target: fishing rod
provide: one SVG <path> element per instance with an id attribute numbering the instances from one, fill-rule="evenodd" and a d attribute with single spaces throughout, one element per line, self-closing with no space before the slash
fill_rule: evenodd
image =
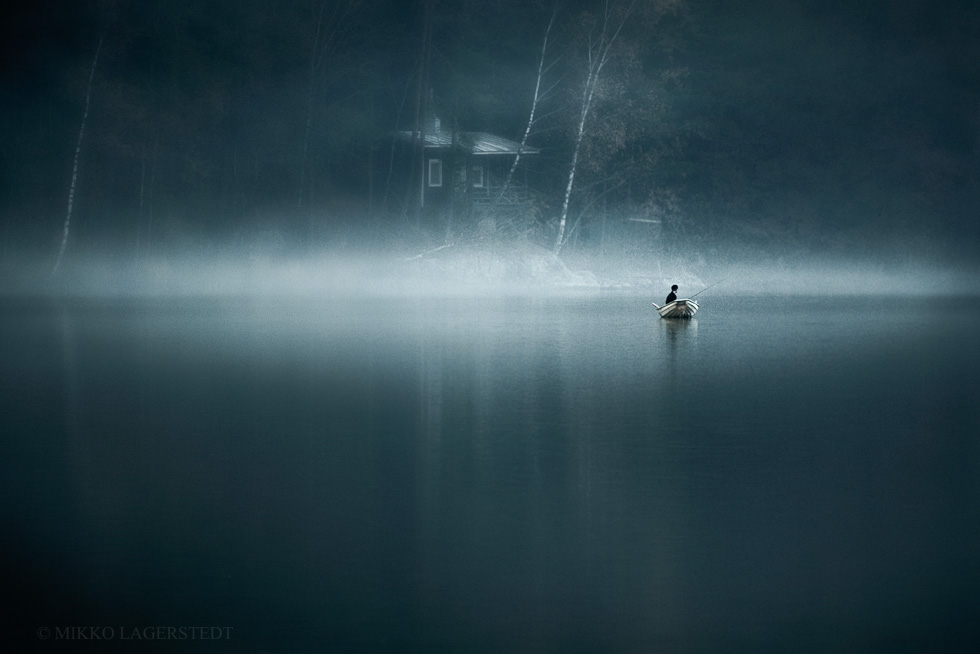
<path id="1" fill-rule="evenodd" d="M 727 280 L 723 279 L 716 282 L 708 286 L 686 299 L 692 299 L 701 293 Z M 662 308 L 661 306 L 654 302 L 653 306 L 657 308 L 658 310 Z"/>
<path id="2" fill-rule="evenodd" d="M 697 293 L 693 294 L 695 295 L 690 296 L 691 298 L 692 299 L 701 293 L 727 280 L 723 279 L 716 282 L 706 287 Z"/>

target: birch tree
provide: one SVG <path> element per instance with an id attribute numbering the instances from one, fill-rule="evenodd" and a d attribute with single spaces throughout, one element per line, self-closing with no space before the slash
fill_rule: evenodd
<path id="1" fill-rule="evenodd" d="M 86 87 L 85 103 L 73 160 L 72 174 L 69 191 L 67 208 L 59 251 L 52 272 L 52 276 L 57 273 L 66 249 L 69 237 L 73 209 L 78 178 L 81 154 L 84 142 L 85 130 L 89 114 L 94 80 L 104 39 L 104 32 L 100 36 L 93 58 Z"/>
<path id="2" fill-rule="evenodd" d="M 500 192 L 494 200 L 495 206 L 505 196 L 522 156 L 527 146 L 527 142 L 538 119 L 537 114 L 538 106 L 550 93 L 553 88 L 542 88 L 542 83 L 545 75 L 552 64 L 546 64 L 550 37 L 558 12 L 557 4 L 552 13 L 544 34 L 538 60 L 537 71 L 533 96 L 527 122 L 516 154 L 506 176 Z"/>
<path id="3" fill-rule="evenodd" d="M 569 166 L 556 238 L 552 249 L 556 255 L 560 253 L 565 243 L 567 223 L 570 203 L 583 142 L 599 85 L 605 68 L 615 54 L 617 42 L 624 27 L 636 8 L 638 0 L 631 0 L 627 3 L 619 4 L 606 0 L 601 15 L 597 17 L 586 15 L 584 20 L 586 31 L 584 35 L 584 44 L 585 66 L 577 114 L 576 128 L 574 133 L 572 156 Z"/>

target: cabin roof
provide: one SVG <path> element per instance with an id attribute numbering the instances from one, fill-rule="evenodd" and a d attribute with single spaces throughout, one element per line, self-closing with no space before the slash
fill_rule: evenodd
<path id="1" fill-rule="evenodd" d="M 456 146 L 474 155 L 489 154 L 516 154 L 521 147 L 518 142 L 498 136 L 484 132 L 467 132 L 461 131 L 456 133 Z M 425 134 L 425 148 L 453 148 L 453 132 L 441 131 Z M 413 132 L 409 130 L 397 131 L 398 139 L 411 141 L 413 137 Z M 521 152 L 525 154 L 540 154 L 540 149 L 525 145 Z"/>

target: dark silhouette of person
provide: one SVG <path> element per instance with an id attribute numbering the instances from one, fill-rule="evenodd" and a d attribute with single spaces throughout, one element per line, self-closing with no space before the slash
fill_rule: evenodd
<path id="1" fill-rule="evenodd" d="M 671 285 L 671 291 L 667 297 L 666 296 L 665 304 L 669 304 L 677 299 L 676 292 L 678 289 L 678 285 Z"/>

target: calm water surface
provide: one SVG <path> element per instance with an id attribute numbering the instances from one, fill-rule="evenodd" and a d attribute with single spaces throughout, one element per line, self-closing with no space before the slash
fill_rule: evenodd
<path id="1" fill-rule="evenodd" d="M 18 605 L 5 616 L 4 636 L 22 650 L 305 652 L 483 652 L 958 651 L 980 636 L 980 338 L 980 301 L 873 298 L 706 298 L 694 322 L 662 322 L 645 298 L 618 295 L 551 299 L 393 300 L 3 300 L 0 315 L 0 424 L 3 430 L 0 509 L 5 584 Z M 206 642 L 121 640 L 132 628 L 223 627 L 228 636 Z M 66 641 L 65 626 L 114 627 L 110 642 Z"/>

